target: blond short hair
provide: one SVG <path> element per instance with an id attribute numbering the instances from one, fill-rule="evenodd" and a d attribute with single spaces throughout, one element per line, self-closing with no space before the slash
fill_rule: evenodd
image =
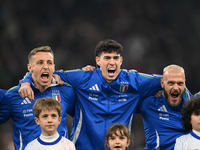
<path id="1" fill-rule="evenodd" d="M 173 64 L 171 65 L 166 66 L 163 70 L 163 76 L 167 71 L 171 70 L 175 71 L 182 72 L 185 74 L 185 71 L 184 70 L 181 66 Z"/>
<path id="2" fill-rule="evenodd" d="M 43 46 L 35 48 L 32 50 L 31 51 L 28 56 L 28 60 L 30 64 L 30 61 L 33 55 L 34 55 L 38 52 L 48 52 L 52 54 L 54 56 L 53 52 L 50 46 Z"/>

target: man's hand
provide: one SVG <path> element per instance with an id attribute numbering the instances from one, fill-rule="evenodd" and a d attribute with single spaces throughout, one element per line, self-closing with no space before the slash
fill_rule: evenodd
<path id="1" fill-rule="evenodd" d="M 34 100 L 34 93 L 30 85 L 31 84 L 27 82 L 23 82 L 25 83 L 22 83 L 20 88 L 18 92 L 21 97 L 23 98 L 27 97 L 31 100 Z"/>
<path id="2" fill-rule="evenodd" d="M 95 67 L 90 65 L 88 65 L 84 67 L 83 66 L 82 70 L 87 71 L 94 71 Z"/>
<path id="3" fill-rule="evenodd" d="M 162 91 L 160 91 L 156 93 L 155 96 L 157 97 L 161 97 L 162 95 Z"/>
<path id="4" fill-rule="evenodd" d="M 54 79 L 55 79 L 57 84 L 62 85 L 64 84 L 64 81 L 62 81 L 59 75 L 55 74 L 53 74 Z"/>

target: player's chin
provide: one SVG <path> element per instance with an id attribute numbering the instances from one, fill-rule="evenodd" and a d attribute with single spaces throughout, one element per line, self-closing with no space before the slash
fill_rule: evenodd
<path id="1" fill-rule="evenodd" d="M 43 82 L 45 81 L 41 82 L 42 87 L 43 86 L 48 86 L 52 84 L 50 83 L 52 82 L 48 81 Z"/>
<path id="2" fill-rule="evenodd" d="M 113 76 L 108 76 L 108 80 L 112 80 L 111 81 L 116 79 L 116 75 L 111 75 Z"/>
<path id="3" fill-rule="evenodd" d="M 110 83 L 116 78 L 107 78 L 106 80 Z"/>
<path id="4" fill-rule="evenodd" d="M 175 107 L 179 105 L 180 102 L 177 100 L 173 100 L 170 102 L 171 106 Z"/>

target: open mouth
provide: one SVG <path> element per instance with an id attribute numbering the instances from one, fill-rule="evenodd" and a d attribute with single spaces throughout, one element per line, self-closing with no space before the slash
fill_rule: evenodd
<path id="1" fill-rule="evenodd" d="M 49 78 L 49 73 L 45 72 L 41 74 L 41 79 L 42 77 L 43 82 L 47 82 Z"/>
<path id="2" fill-rule="evenodd" d="M 114 68 L 109 68 L 108 70 L 108 74 L 111 76 L 113 76 L 115 73 L 116 69 Z"/>
<path id="3" fill-rule="evenodd" d="M 116 146 L 113 148 L 121 148 L 121 146 Z"/>
<path id="4" fill-rule="evenodd" d="M 173 98 L 177 98 L 179 95 L 179 93 L 177 92 L 173 92 L 175 93 L 171 93 L 171 97 Z"/>

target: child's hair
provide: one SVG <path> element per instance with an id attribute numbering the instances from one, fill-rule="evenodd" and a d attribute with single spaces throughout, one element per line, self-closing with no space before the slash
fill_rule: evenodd
<path id="1" fill-rule="evenodd" d="M 59 117 L 61 116 L 62 107 L 60 103 L 56 100 L 50 97 L 44 97 L 46 98 L 41 98 L 37 99 L 33 107 L 33 112 L 34 110 L 35 117 L 39 118 L 39 114 L 40 114 L 42 110 L 50 110 L 54 109 L 57 110 Z"/>
<path id="2" fill-rule="evenodd" d="M 111 125 L 107 131 L 106 134 L 106 143 L 108 144 L 109 137 L 112 137 L 113 135 L 113 134 L 117 136 L 118 136 L 122 135 L 127 137 L 127 139 L 131 141 L 131 135 L 127 127 L 123 124 L 116 123 L 112 125 Z M 117 131 L 119 131 L 120 135 L 117 134 Z"/>
<path id="3" fill-rule="evenodd" d="M 200 97 L 194 97 L 196 98 L 191 98 L 187 103 L 184 107 L 183 105 L 182 112 L 182 117 L 183 125 L 185 129 L 185 130 L 190 131 L 192 131 L 192 126 L 190 122 L 191 122 L 191 116 L 193 113 L 197 115 L 200 115 Z"/>

